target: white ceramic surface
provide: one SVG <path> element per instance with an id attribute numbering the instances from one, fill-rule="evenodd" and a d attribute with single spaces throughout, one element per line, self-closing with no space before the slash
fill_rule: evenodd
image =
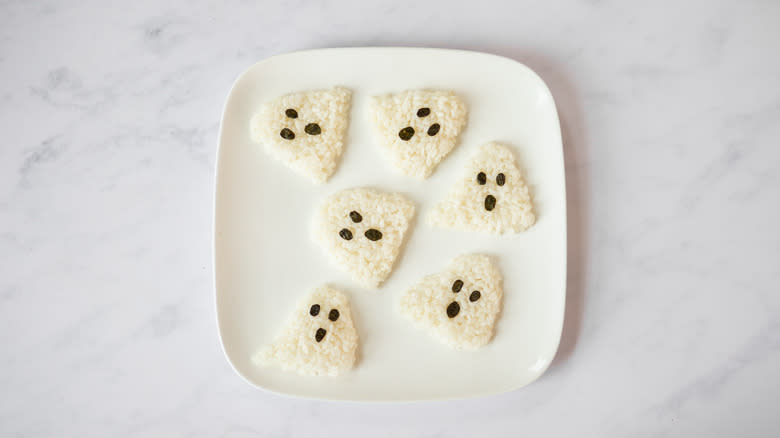
<path id="1" fill-rule="evenodd" d="M 536 74 L 518 62 L 493 55 L 463 51 L 409 48 L 355 48 L 351 49 L 325 49 L 281 55 L 260 62 L 240 76 L 228 97 L 222 122 L 217 170 L 215 256 L 218 318 L 223 347 L 234 368 L 251 383 L 276 392 L 319 398 L 359 400 L 415 400 L 468 397 L 511 390 L 530 383 L 545 371 L 557 350 L 563 319 L 566 271 L 566 205 L 562 147 L 556 107 L 546 85 Z M 309 231 L 314 208 L 325 195 L 357 185 L 404 193 L 417 204 L 417 216 L 404 249 L 390 278 L 377 290 L 361 288 L 329 263 L 322 251 L 311 242 Z M 396 311 L 399 294 L 426 275 L 443 270 L 453 257 L 470 252 L 486 253 L 495 257 L 504 275 L 505 300 L 493 342 L 476 352 L 458 352 L 439 344 L 416 329 Z M 352 116 L 343 161 L 328 183 L 317 186 L 293 173 L 267 155 L 249 139 L 248 121 L 262 102 L 288 92 L 336 86 L 346 86 L 353 91 Z M 382 157 L 368 122 L 368 103 L 371 95 L 417 88 L 453 89 L 466 100 L 470 118 L 457 146 L 428 180 L 422 182 L 395 174 Z M 528 232 L 500 236 L 435 229 L 426 224 L 426 215 L 462 173 L 464 164 L 482 143 L 496 140 L 512 147 L 525 173 L 534 201 L 538 221 Z M 254 351 L 273 340 L 299 297 L 323 282 L 348 291 L 360 337 L 359 360 L 353 372 L 337 378 L 304 377 L 270 368 L 258 368 L 249 361 Z"/>

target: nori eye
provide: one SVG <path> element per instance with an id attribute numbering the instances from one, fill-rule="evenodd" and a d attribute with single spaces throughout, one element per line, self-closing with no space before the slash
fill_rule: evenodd
<path id="1" fill-rule="evenodd" d="M 319 304 L 315 304 L 313 305 L 312 305 L 309 312 L 311 316 L 316 316 L 319 314 L 320 310 L 320 306 Z"/>
<path id="2" fill-rule="evenodd" d="M 288 118 L 295 119 L 298 117 L 298 114 L 296 110 L 291 108 L 285 111 L 285 114 Z"/>
<path id="3" fill-rule="evenodd" d="M 283 138 L 287 140 L 291 140 L 295 138 L 295 136 L 294 132 L 287 128 L 281 129 L 280 136 Z"/>
<path id="4" fill-rule="evenodd" d="M 400 138 L 405 141 L 409 141 L 413 136 L 415 132 L 413 128 L 411 127 L 406 127 L 399 131 L 399 138 Z"/>
<path id="5" fill-rule="evenodd" d="M 378 230 L 371 228 L 373 229 L 370 229 L 365 232 L 365 236 L 370 240 L 373 241 L 377 241 L 381 239 L 382 237 L 382 233 Z"/>
<path id="6" fill-rule="evenodd" d="M 319 125 L 315 123 L 310 123 L 305 126 L 304 130 L 307 134 L 312 135 L 317 135 L 321 134 L 321 129 Z"/>
<path id="7" fill-rule="evenodd" d="M 496 202 L 496 198 L 492 195 L 488 195 L 485 199 L 484 206 L 487 211 L 491 211 L 495 208 Z"/>
<path id="8" fill-rule="evenodd" d="M 506 178 L 504 174 L 503 173 L 499 173 L 496 177 L 496 181 L 497 185 L 502 186 L 505 184 L 506 180 Z"/>
<path id="9" fill-rule="evenodd" d="M 362 220 L 362 216 L 356 211 L 351 211 L 349 214 L 349 215 L 351 219 L 354 223 L 360 223 Z"/>
<path id="10" fill-rule="evenodd" d="M 420 117 L 425 117 L 429 115 L 430 115 L 430 109 L 426 107 L 422 107 L 424 108 L 420 108 L 417 112 L 417 116 Z"/>
<path id="11" fill-rule="evenodd" d="M 462 280 L 459 279 L 455 281 L 452 286 L 452 291 L 456 293 L 460 291 L 462 289 L 463 285 L 464 284 Z"/>
<path id="12" fill-rule="evenodd" d="M 329 312 L 329 316 L 328 317 L 330 321 L 337 321 L 340 315 L 339 311 L 337 309 L 333 309 Z"/>
<path id="13" fill-rule="evenodd" d="M 483 185 L 487 184 L 486 183 L 486 174 L 483 172 L 479 172 L 477 176 L 477 180 L 478 184 Z"/>
<path id="14" fill-rule="evenodd" d="M 478 291 L 474 291 L 470 294 L 469 299 L 469 301 L 472 302 L 478 301 L 481 296 L 481 293 Z"/>
<path id="15" fill-rule="evenodd" d="M 344 228 L 345 229 L 340 230 L 339 234 L 341 238 L 342 238 L 345 240 L 350 240 L 354 237 L 353 236 L 352 232 L 348 229 Z"/>
<path id="16" fill-rule="evenodd" d="M 446 309 L 447 316 L 450 318 L 453 318 L 458 315 L 459 311 L 460 311 L 460 307 L 458 303 L 453 301 L 454 302 L 450 303 Z"/>
<path id="17" fill-rule="evenodd" d="M 436 123 L 432 125 L 431 125 L 428 130 L 427 133 L 429 136 L 434 136 L 439 132 L 440 126 L 440 125 Z"/>

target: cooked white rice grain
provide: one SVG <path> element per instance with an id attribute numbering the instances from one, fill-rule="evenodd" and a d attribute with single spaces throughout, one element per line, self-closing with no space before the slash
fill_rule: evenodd
<path id="1" fill-rule="evenodd" d="M 429 332 L 435 339 L 458 350 L 476 349 L 488 343 L 492 338 L 497 317 L 501 307 L 503 293 L 501 273 L 488 256 L 476 254 L 467 254 L 455 258 L 444 272 L 427 276 L 400 297 L 400 312 L 413 321 L 415 325 Z"/>
<path id="2" fill-rule="evenodd" d="M 349 302 L 344 293 L 323 285 L 309 295 L 300 300 L 293 315 L 289 319 L 281 334 L 272 345 L 264 348 L 254 355 L 252 359 L 255 364 L 262 366 L 276 365 L 287 371 L 294 371 L 303 375 L 324 375 L 335 376 L 350 370 L 354 365 L 358 340 L 358 335 L 353 323 Z"/>
<path id="3" fill-rule="evenodd" d="M 308 177 L 317 183 L 325 182 L 336 169 L 343 151 L 346 131 L 348 126 L 351 92 L 344 88 L 334 88 L 329 90 L 320 90 L 287 94 L 264 104 L 251 121 L 251 137 L 254 141 L 262 143 L 269 154 L 300 174 Z"/>
<path id="4" fill-rule="evenodd" d="M 399 193 L 385 193 L 370 189 L 358 188 L 344 190 L 329 197 L 322 202 L 315 214 L 312 233 L 314 241 L 318 243 L 337 266 L 351 275 L 354 280 L 368 287 L 375 287 L 385 280 L 391 272 L 395 261 L 414 213 L 414 204 Z"/>
<path id="5" fill-rule="evenodd" d="M 464 173 L 444 199 L 436 206 L 428 217 L 428 221 L 434 226 L 469 231 L 478 231 L 495 233 L 518 232 L 525 230 L 535 223 L 535 216 L 527 185 L 510 149 L 498 143 L 492 142 L 482 146 L 468 163 Z"/>
<path id="6" fill-rule="evenodd" d="M 467 119 L 467 111 L 465 103 L 453 91 L 431 90 L 411 90 L 396 94 L 374 97 L 371 102 L 369 115 L 373 126 L 376 140 L 395 169 L 405 175 L 423 179 L 428 177 L 439 163 L 454 147 Z"/>

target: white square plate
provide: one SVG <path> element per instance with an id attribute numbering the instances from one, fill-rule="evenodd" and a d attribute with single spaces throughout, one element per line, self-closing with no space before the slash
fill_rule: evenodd
<path id="1" fill-rule="evenodd" d="M 225 104 L 219 143 L 215 209 L 215 275 L 218 324 L 224 351 L 235 370 L 253 385 L 273 392 L 312 398 L 366 401 L 399 401 L 459 398 L 509 391 L 531 383 L 545 371 L 557 350 L 563 321 L 566 275 L 566 203 L 562 145 L 556 108 L 548 88 L 534 72 L 514 60 L 482 53 L 448 50 L 408 48 L 351 48 L 314 50 L 280 55 L 257 63 L 238 78 Z M 417 204 L 417 213 L 405 246 L 389 279 L 377 290 L 363 289 L 333 266 L 311 239 L 309 231 L 315 205 L 326 195 L 357 185 L 404 193 Z M 493 341 L 479 351 L 467 352 L 451 350 L 412 326 L 398 311 L 399 294 L 426 275 L 442 271 L 456 255 L 473 252 L 494 255 L 504 276 L 504 304 Z M 327 88 L 340 85 L 353 90 L 351 120 L 342 162 L 328 182 L 317 187 L 271 158 L 249 138 L 249 120 L 262 102 L 289 92 Z M 420 182 L 395 174 L 372 139 L 367 113 L 369 96 L 418 88 L 453 89 L 467 101 L 469 119 L 458 144 L 427 181 Z M 496 140 L 512 147 L 528 181 L 538 221 L 527 233 L 499 236 L 431 228 L 425 219 L 436 202 L 445 195 L 479 145 Z M 360 339 L 356 368 L 341 377 L 305 377 L 271 368 L 257 368 L 250 360 L 254 352 L 273 341 L 301 296 L 321 284 L 331 285 L 348 293 Z"/>

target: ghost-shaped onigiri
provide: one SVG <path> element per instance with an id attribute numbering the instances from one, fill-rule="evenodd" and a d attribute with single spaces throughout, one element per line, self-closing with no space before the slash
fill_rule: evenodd
<path id="1" fill-rule="evenodd" d="M 349 122 L 349 112 L 351 101 L 351 92 L 344 88 L 293 93 L 282 96 L 263 104 L 258 113 L 251 120 L 251 138 L 255 141 L 263 144 L 266 152 L 282 162 L 293 170 L 317 183 L 325 182 L 336 169 L 343 151 L 346 132 Z"/>
<path id="2" fill-rule="evenodd" d="M 503 295 L 501 272 L 488 256 L 477 254 L 467 254 L 455 258 L 443 272 L 427 276 L 401 296 L 400 303 L 401 313 L 442 343 L 459 350 L 470 350 L 484 346 L 492 339 L 494 328 L 501 306 Z"/>
<path id="3" fill-rule="evenodd" d="M 376 140 L 391 163 L 394 169 L 405 175 L 423 179 L 428 177 L 443 158 L 454 148 L 460 133 L 466 124 L 467 110 L 464 101 L 452 91 L 436 90 L 411 90 L 400 93 L 374 97 L 371 102 L 370 115 Z"/>
<path id="4" fill-rule="evenodd" d="M 312 233 L 313 239 L 324 251 L 335 265 L 351 275 L 354 280 L 367 287 L 376 287 L 389 276 L 399 253 L 414 213 L 414 204 L 402 195 L 397 193 L 387 193 L 365 188 L 357 188 L 344 190 L 330 196 L 322 202 L 315 214 Z"/>
<path id="5" fill-rule="evenodd" d="M 510 149 L 498 143 L 493 142 L 483 145 L 467 164 L 465 171 L 442 201 L 437 204 L 427 219 L 434 226 L 467 231 L 478 231 L 495 233 L 518 232 L 525 230 L 535 223 L 535 214 L 527 185 Z"/>
<path id="6" fill-rule="evenodd" d="M 349 301 L 344 293 L 323 285 L 309 295 L 300 300 L 293 315 L 291 315 L 281 334 L 271 345 L 263 348 L 251 358 L 255 364 L 262 366 L 276 365 L 287 371 L 294 371 L 303 375 L 321 375 L 336 376 L 349 370 L 354 366 L 358 341 L 358 335 L 353 323 Z"/>

